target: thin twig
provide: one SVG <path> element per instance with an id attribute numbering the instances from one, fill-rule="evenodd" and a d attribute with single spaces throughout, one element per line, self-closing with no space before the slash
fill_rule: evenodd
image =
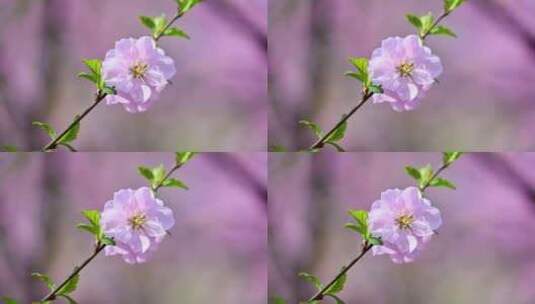
<path id="1" fill-rule="evenodd" d="M 43 302 L 52 301 L 56 299 L 58 295 L 57 293 L 76 276 L 107 246 L 104 244 L 102 244 L 98 243 L 92 255 L 83 262 L 80 266 L 76 267 L 72 274 L 55 289 L 49 294 L 42 299 L 41 302 Z"/>
<path id="2" fill-rule="evenodd" d="M 182 167 L 183 163 L 179 163 L 175 165 L 166 175 L 156 186 L 151 189 L 155 192 L 156 192 L 161 188 L 166 180 L 177 170 L 181 167 Z"/>
<path id="3" fill-rule="evenodd" d="M 100 91 L 96 94 L 96 95 L 94 103 L 89 107 L 80 115 L 76 116 L 76 117 L 72 123 L 59 135 L 48 144 L 44 147 L 42 149 L 43 152 L 47 152 L 56 149 L 58 145 L 60 140 L 72 129 L 86 116 L 107 96 L 107 94 Z"/>

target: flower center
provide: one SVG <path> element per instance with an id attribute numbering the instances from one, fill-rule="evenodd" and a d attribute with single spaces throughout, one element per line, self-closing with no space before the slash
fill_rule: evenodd
<path id="1" fill-rule="evenodd" d="M 141 229 L 146 221 L 147 220 L 145 214 L 139 213 L 130 218 L 128 221 L 132 228 L 132 229 L 137 230 Z"/>
<path id="2" fill-rule="evenodd" d="M 144 75 L 148 69 L 148 65 L 144 63 L 138 62 L 130 69 L 130 70 L 134 78 L 138 79 L 144 77 Z"/>
<path id="3" fill-rule="evenodd" d="M 414 64 L 412 63 L 405 62 L 403 63 L 397 67 L 397 71 L 398 71 L 401 77 L 409 77 L 413 71 L 414 69 Z"/>
<path id="4" fill-rule="evenodd" d="M 396 223 L 398 224 L 399 228 L 403 230 L 405 229 L 409 229 L 411 224 L 414 222 L 414 216 L 412 215 L 403 215 L 396 219 Z"/>

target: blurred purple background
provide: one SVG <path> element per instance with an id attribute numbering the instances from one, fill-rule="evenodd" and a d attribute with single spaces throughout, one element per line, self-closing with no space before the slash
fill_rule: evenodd
<path id="1" fill-rule="evenodd" d="M 504 303 L 527 304 L 535 303 L 533 284 L 535 277 L 535 153 L 515 154 L 467 154 L 443 174 L 458 186 L 457 191 L 441 188 L 431 188 L 426 192 L 429 199 L 442 210 L 444 225 L 414 263 L 401 265 L 392 263 L 387 256 L 366 256 L 349 274 L 345 290 L 339 295 L 347 303 L 390 304 L 399 303 L 425 304 L 474 303 L 500 304 Z M 269 161 L 269 240 L 270 254 L 269 277 L 269 294 L 284 296 L 290 304 L 310 297 L 314 291 L 296 275 L 303 270 L 317 275 L 325 282 L 332 279 L 339 269 L 357 255 L 360 249 L 360 237 L 342 226 L 350 221 L 347 209 L 369 209 L 381 192 L 389 188 L 404 188 L 415 184 L 404 172 L 405 165 L 423 166 L 429 163 L 440 166 L 441 153 L 347 153 L 334 155 L 327 153 L 312 155 L 292 153 L 280 154 L 273 153 Z"/>
<path id="2" fill-rule="evenodd" d="M 535 105 L 534 101 L 535 61 L 535 0 L 470 0 L 444 22 L 458 33 L 459 38 L 430 37 L 428 44 L 442 59 L 445 69 L 439 84 L 431 90 L 421 106 L 412 112 L 396 113 L 386 104 L 368 104 L 351 119 L 343 146 L 350 151 L 422 151 L 453 150 L 486 151 L 522 151 L 535 149 Z M 269 111 L 269 145 L 284 145 L 293 151 L 311 146 L 313 140 L 310 130 L 299 126 L 298 121 L 304 118 L 318 123 L 325 129 L 332 128 L 340 117 L 356 105 L 360 87 L 356 81 L 343 75 L 350 67 L 347 57 L 369 57 L 372 51 L 380 45 L 381 40 L 391 36 L 404 36 L 414 33 L 414 28 L 404 19 L 407 13 L 424 14 L 430 11 L 441 13 L 443 0 L 413 0 L 275 0 L 270 2 L 269 22 L 270 88 L 271 107 Z"/>
<path id="3" fill-rule="evenodd" d="M 266 150 L 267 110 L 267 0 L 206 0 L 176 24 L 190 34 L 191 39 L 163 38 L 160 45 L 176 62 L 177 74 L 172 80 L 173 84 L 163 92 L 159 101 L 147 112 L 137 115 L 128 114 L 121 106 L 100 105 L 82 123 L 81 132 L 75 146 L 84 151 L 164 151 L 185 150 L 208 151 L 262 151 Z M 26 149 L 36 150 L 46 144 L 47 139 L 41 130 L 31 125 L 32 120 L 48 121 L 58 129 L 64 129 L 74 116 L 92 103 L 94 89 L 88 81 L 76 78 L 77 74 L 85 69 L 82 58 L 103 58 L 107 50 L 111 49 L 116 41 L 125 37 L 138 37 L 149 33 L 138 21 L 138 15 L 173 15 L 176 5 L 174 0 L 47 0 L 40 1 L 24 0 L 0 0 L 0 144 L 14 144 Z"/>
<path id="4" fill-rule="evenodd" d="M 190 187 L 189 191 L 162 188 L 160 198 L 175 212 L 176 225 L 151 260 L 146 264 L 128 265 L 119 257 L 98 256 L 82 273 L 80 284 L 73 296 L 81 303 L 172 303 L 199 304 L 212 303 L 216 298 L 218 303 L 241 303 L 262 304 L 266 302 L 267 290 L 266 161 L 266 155 L 261 153 L 234 154 L 204 153 L 197 156 L 174 175 Z M 42 283 L 30 278 L 30 273 L 36 271 L 50 274 L 58 282 L 92 252 L 92 240 L 90 235 L 75 228 L 76 224 L 83 221 L 80 212 L 85 209 L 102 209 L 105 202 L 112 198 L 114 192 L 122 188 L 136 188 L 146 185 L 145 180 L 137 174 L 137 165 L 156 166 L 162 163 L 168 167 L 173 165 L 173 153 L 106 153 L 50 154 L 26 153 L 12 154 L 2 153 L 0 157 L 0 295 L 17 297 L 27 303 L 46 294 Z"/>

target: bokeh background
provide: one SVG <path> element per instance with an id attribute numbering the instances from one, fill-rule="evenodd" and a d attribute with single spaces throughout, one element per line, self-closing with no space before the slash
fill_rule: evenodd
<path id="1" fill-rule="evenodd" d="M 387 256 L 366 256 L 349 274 L 345 290 L 339 295 L 347 303 L 389 304 L 406 303 L 419 304 L 480 303 L 497 304 L 501 303 L 530 304 L 535 302 L 533 283 L 535 279 L 535 199 L 535 154 L 471 154 L 465 155 L 443 174 L 457 185 L 456 191 L 442 188 L 428 188 L 427 197 L 442 210 L 444 225 L 415 262 L 403 265 L 393 264 Z M 406 165 L 423 166 L 427 164 L 440 165 L 441 153 L 346 153 L 334 155 L 327 153 L 313 155 L 301 154 L 272 154 L 269 159 L 269 241 L 270 253 L 269 276 L 269 294 L 283 296 L 292 304 L 309 297 L 314 293 L 310 285 L 297 277 L 298 272 L 304 271 L 318 275 L 324 282 L 328 282 L 337 272 L 360 252 L 360 237 L 342 226 L 350 220 L 347 209 L 368 209 L 383 191 L 390 188 L 404 188 L 415 184 L 403 169 Z"/>
<path id="2" fill-rule="evenodd" d="M 535 0 L 470 0 L 446 20 L 445 24 L 454 29 L 460 38 L 429 37 L 428 44 L 442 59 L 445 70 L 438 85 L 431 90 L 420 107 L 411 112 L 396 113 L 386 104 L 367 104 L 351 119 L 344 143 L 345 149 L 353 151 L 441 151 L 445 150 L 494 151 L 524 151 L 535 149 L 535 105 L 534 101 L 535 61 Z M 269 145 L 283 145 L 293 151 L 311 146 L 313 140 L 310 130 L 299 126 L 297 122 L 304 118 L 318 123 L 325 129 L 333 127 L 340 117 L 356 105 L 360 87 L 355 80 L 344 76 L 344 72 L 351 69 L 347 57 L 369 57 L 372 51 L 380 45 L 381 40 L 391 36 L 404 36 L 414 33 L 414 28 L 404 19 L 407 13 L 424 14 L 429 11 L 442 12 L 442 0 L 312 0 L 270 0 L 269 21 L 270 89 L 271 107 L 269 111 Z"/>
<path id="3" fill-rule="evenodd" d="M 224 154 L 203 152 L 174 174 L 189 186 L 190 190 L 162 188 L 158 195 L 175 212 L 176 224 L 151 260 L 145 264 L 128 265 L 119 257 L 98 256 L 82 273 L 78 289 L 73 296 L 80 303 L 171 303 L 198 304 L 212 303 L 216 298 L 218 303 L 240 303 L 265 304 L 267 296 L 266 154 L 257 153 Z M 49 274 L 59 282 L 92 252 L 92 240 L 90 235 L 75 228 L 76 224 L 84 221 L 80 213 L 84 209 L 102 209 L 105 202 L 112 198 L 114 192 L 123 188 L 139 188 L 147 183 L 137 172 L 137 165 L 156 166 L 162 163 L 168 168 L 173 165 L 173 153 L 104 153 L 50 154 L 38 153 L 10 154 L 2 153 L 0 157 L 0 294 L 22 299 L 21 304 L 41 298 L 46 292 L 42 283 L 31 278 L 30 273 L 36 271 Z"/>
<path id="4" fill-rule="evenodd" d="M 176 62 L 177 74 L 156 103 L 145 113 L 134 115 L 128 113 L 120 106 L 99 105 L 82 123 L 81 133 L 75 145 L 82 151 L 164 151 L 185 150 L 208 151 L 264 151 L 266 146 L 267 120 L 267 0 L 208 0 L 196 7 L 176 24 L 190 34 L 191 40 L 166 37 L 159 44 Z M 42 131 L 30 124 L 35 120 L 48 121 L 59 130 L 65 128 L 74 116 L 92 103 L 94 90 L 90 82 L 75 76 L 85 69 L 82 58 L 102 58 L 118 39 L 129 37 L 138 37 L 149 33 L 138 21 L 138 15 L 156 16 L 162 13 L 172 16 L 176 8 L 175 0 L 0 0 L 0 145 L 13 144 L 25 150 L 37 150 L 48 141 Z"/>

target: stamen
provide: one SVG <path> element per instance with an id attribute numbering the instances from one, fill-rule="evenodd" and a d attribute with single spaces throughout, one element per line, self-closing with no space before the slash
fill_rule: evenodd
<path id="1" fill-rule="evenodd" d="M 396 68 L 401 77 L 410 77 L 414 69 L 414 64 L 412 63 L 405 62 Z"/>
<path id="2" fill-rule="evenodd" d="M 132 228 L 132 229 L 137 230 L 141 229 L 146 221 L 146 217 L 145 214 L 140 213 L 135 215 L 131 218 L 128 221 Z"/>
<path id="3" fill-rule="evenodd" d="M 145 77 L 144 76 L 144 75 L 148 69 L 148 65 L 144 63 L 140 62 L 137 62 L 130 70 L 133 75 L 133 77 L 137 79 Z"/>
<path id="4" fill-rule="evenodd" d="M 400 229 L 409 229 L 411 225 L 414 221 L 414 216 L 412 215 L 403 215 L 396 219 L 396 223 L 397 223 Z"/>

